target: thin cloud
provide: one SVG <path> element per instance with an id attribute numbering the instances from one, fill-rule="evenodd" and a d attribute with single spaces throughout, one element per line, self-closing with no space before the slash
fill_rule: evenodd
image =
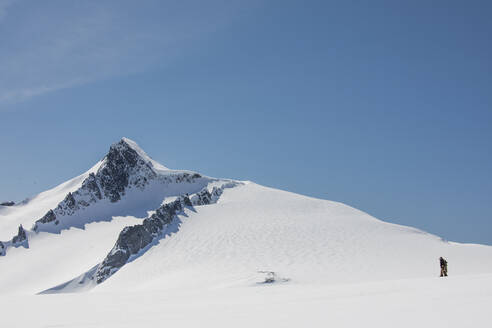
<path id="1" fill-rule="evenodd" d="M 8 103 L 20 101 L 39 95 L 50 92 L 72 87 L 80 85 L 90 81 L 78 80 L 73 81 L 67 81 L 63 83 L 59 84 L 55 84 L 48 86 L 38 86 L 29 88 L 17 89 L 5 92 L 0 95 L 0 103 Z"/>
<path id="2" fill-rule="evenodd" d="M 0 0 L 0 21 L 6 16 L 7 12 L 7 8 L 13 4 L 17 0 Z"/>
<path id="3" fill-rule="evenodd" d="M 4 16 L 1 23 L 0 36 L 0 105 L 27 99 L 50 92 L 110 77 L 129 74 L 148 69 L 154 65 L 164 64 L 191 45 L 196 40 L 212 32 L 229 21 L 239 6 L 239 2 L 227 1 L 209 1 L 205 8 L 202 1 L 87 1 L 83 2 L 61 1 L 21 1 L 18 5 L 7 8 L 13 1 L 0 1 L 0 14 Z"/>

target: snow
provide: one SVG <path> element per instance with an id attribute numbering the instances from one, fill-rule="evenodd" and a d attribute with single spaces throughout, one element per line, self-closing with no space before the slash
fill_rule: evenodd
<path id="1" fill-rule="evenodd" d="M 373 281 L 434 277 L 439 273 L 438 256 L 444 256 L 449 262 L 450 276 L 486 273 L 492 273 L 492 246 L 468 245 L 446 242 L 438 237 L 415 229 L 383 222 L 344 204 L 311 198 L 249 183 L 225 190 L 216 204 L 200 206 L 185 210 L 174 233 L 160 240 L 146 252 L 123 267 L 109 279 L 94 289 L 93 293 L 132 291 L 182 291 L 197 288 L 224 288 L 249 286 L 258 280 L 257 270 L 276 271 L 280 276 L 291 279 L 288 284 L 304 285 L 317 284 L 322 286 Z M 0 293 L 21 293 L 35 294 L 61 284 L 85 273 L 101 261 L 111 249 L 123 227 L 140 223 L 142 218 L 131 216 L 115 216 L 111 220 L 88 223 L 81 229 L 67 229 L 58 234 L 43 232 L 29 241 L 30 248 L 11 249 L 5 257 L 0 258 L 2 277 L 0 281 Z"/>
<path id="2" fill-rule="evenodd" d="M 106 327 L 170 326 L 175 327 L 305 327 L 358 327 L 367 325 L 381 327 L 440 327 L 489 326 L 488 309 L 492 303 L 492 246 L 454 243 L 417 229 L 384 222 L 350 206 L 265 187 L 251 182 L 241 182 L 203 177 L 192 182 L 162 183 L 158 178 L 142 188 L 129 189 L 121 200 L 115 203 L 103 200 L 63 219 L 63 224 L 55 231 L 28 232 L 29 247 L 9 248 L 6 255 L 0 257 L 0 325 L 12 327 L 48 326 L 77 327 L 85 326 Z M 112 249 L 120 233 L 125 227 L 138 224 L 162 204 L 171 202 L 181 195 L 196 193 L 205 187 L 211 190 L 227 185 L 222 194 L 211 194 L 215 204 L 188 207 L 174 219 L 168 230 L 101 284 L 92 281 L 90 276 Z M 103 165 L 102 161 L 83 174 L 16 206 L 0 208 L 0 240 L 10 240 L 21 223 L 27 230 L 38 219 L 64 199 L 68 193 L 78 189 L 89 174 Z M 450 278 L 438 278 L 440 255 L 448 260 Z M 258 271 L 274 271 L 279 281 L 264 285 L 265 275 Z M 153 161 L 133 141 L 125 140 L 141 157 Z M 177 172 L 151 162 L 165 176 Z M 44 291 L 57 294 L 38 294 Z"/>
<path id="3" fill-rule="evenodd" d="M 0 266 L 2 273 L 2 278 L 0 284 L 0 295 L 16 293 L 33 295 L 45 289 L 52 287 L 69 280 L 87 271 L 103 259 L 114 244 L 120 231 L 126 226 L 142 222 L 134 217 L 116 217 L 110 222 L 99 222 L 86 225 L 84 230 L 80 229 L 68 229 L 59 234 L 54 234 L 42 232 L 36 238 L 32 238 L 29 242 L 29 249 L 19 248 L 11 248 L 6 256 L 0 257 Z"/>
<path id="4" fill-rule="evenodd" d="M 429 278 L 333 285 L 318 285 L 288 284 L 262 286 L 254 285 L 238 287 L 166 292 L 159 290 L 149 291 L 67 294 L 33 296 L 15 295 L 0 297 L 1 319 L 2 326 L 9 327 L 212 327 L 235 327 L 239 328 L 266 327 L 283 327 L 287 328 L 310 327 L 377 327 L 381 328 L 432 327 L 460 328 L 465 327 L 490 327 L 489 307 L 492 302 L 492 274 L 449 277 L 445 279 Z"/>
<path id="5" fill-rule="evenodd" d="M 37 219 L 41 218 L 49 209 L 56 207 L 58 203 L 62 201 L 68 193 L 77 190 L 90 173 L 97 171 L 103 161 L 100 161 L 89 170 L 82 174 L 47 191 L 41 193 L 16 205 L 8 207 L 0 207 L 0 240 L 5 241 L 11 239 L 17 230 L 18 226 L 21 224 L 27 229 L 31 227 Z"/>
<path id="6" fill-rule="evenodd" d="M 121 201 L 113 203 L 107 199 L 103 199 L 88 207 L 80 209 L 73 215 L 64 216 L 60 218 L 61 223 L 57 225 L 43 225 L 42 230 L 54 233 L 58 233 L 64 229 L 68 229 L 71 227 L 82 228 L 87 224 L 94 222 L 105 221 L 109 221 L 116 216 L 131 216 L 137 218 L 145 218 L 149 212 L 160 206 L 163 200 L 176 195 L 195 192 L 207 185 L 208 179 L 202 179 L 196 183 L 168 184 L 164 184 L 160 181 L 151 181 L 144 191 L 137 188 L 129 188 Z"/>
<path id="7" fill-rule="evenodd" d="M 170 238 L 166 238 L 133 262 L 125 266 L 108 281 L 97 287 L 95 291 L 107 291 L 124 290 L 133 291 L 152 290 L 158 287 L 165 290 L 193 288 L 201 286 L 238 286 L 250 284 L 257 279 L 257 270 L 275 271 L 297 284 L 332 284 L 408 278 L 435 277 L 439 272 L 438 257 L 443 256 L 450 262 L 449 270 L 452 275 L 461 274 L 492 273 L 492 247 L 486 246 L 449 243 L 436 236 L 415 229 L 382 222 L 362 212 L 340 203 L 311 198 L 250 183 L 225 190 L 217 204 L 197 207 L 195 212 L 187 210 L 177 233 Z"/>
<path id="8" fill-rule="evenodd" d="M 121 140 L 128 144 L 131 148 L 137 152 L 137 154 L 141 157 L 146 161 L 152 163 L 153 168 L 157 171 L 168 171 L 169 169 L 158 162 L 154 160 L 149 156 L 146 153 L 143 149 L 139 147 L 137 143 L 129 138 L 123 137 Z"/>

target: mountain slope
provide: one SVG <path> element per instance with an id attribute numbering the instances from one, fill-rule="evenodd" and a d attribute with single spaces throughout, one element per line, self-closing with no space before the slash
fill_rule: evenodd
<path id="1" fill-rule="evenodd" d="M 439 273 L 438 256 L 445 256 L 449 261 L 451 275 L 492 273 L 492 246 L 470 245 L 446 242 L 438 237 L 413 228 L 383 222 L 344 204 L 312 198 L 261 186 L 254 183 L 206 177 L 195 172 L 171 170 L 154 161 L 131 140 L 125 138 L 111 146 L 108 155 L 87 172 L 24 203 L 0 209 L 0 229 L 4 250 L 0 260 L 0 293 L 77 292 L 91 290 L 95 292 L 137 291 L 252 286 L 259 282 L 258 270 L 276 271 L 280 277 L 291 279 L 287 284 L 327 284 L 435 276 Z M 26 240 L 19 242 L 22 238 L 10 238 L 16 234 L 21 223 L 25 229 Z"/>
<path id="2" fill-rule="evenodd" d="M 479 245 L 468 245 L 446 242 L 436 236 L 408 227 L 382 222 L 360 211 L 340 203 L 316 199 L 265 187 L 252 183 L 226 190 L 216 205 L 200 207 L 197 212 L 187 211 L 178 233 L 170 238 L 166 238 L 133 262 L 124 267 L 96 290 L 107 291 L 125 290 L 136 291 L 159 289 L 215 288 L 219 286 L 242 286 L 253 285 L 263 277 L 257 275 L 258 270 L 276 271 L 280 277 L 289 278 L 291 284 L 328 284 L 422 277 L 436 277 L 439 273 L 438 257 L 443 256 L 449 260 L 451 275 L 492 272 L 492 247 Z"/>

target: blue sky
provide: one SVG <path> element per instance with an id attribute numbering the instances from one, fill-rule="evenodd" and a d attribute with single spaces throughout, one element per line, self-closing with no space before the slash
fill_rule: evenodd
<path id="1" fill-rule="evenodd" d="M 0 140 L 2 147 L 0 167 L 0 200 L 21 200 L 84 172 L 104 155 L 110 144 L 125 136 L 137 141 L 152 157 L 170 168 L 191 169 L 211 176 L 237 178 L 316 197 L 344 202 L 384 220 L 417 227 L 451 240 L 492 244 L 492 42 L 492 4 L 488 1 L 56 1 L 0 0 Z"/>

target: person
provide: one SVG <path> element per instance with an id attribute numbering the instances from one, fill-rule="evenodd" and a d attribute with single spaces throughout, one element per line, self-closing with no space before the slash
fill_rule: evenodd
<path id="1" fill-rule="evenodd" d="M 442 257 L 439 258 L 440 262 L 440 269 L 441 267 L 440 277 L 447 277 L 447 261 Z"/>

